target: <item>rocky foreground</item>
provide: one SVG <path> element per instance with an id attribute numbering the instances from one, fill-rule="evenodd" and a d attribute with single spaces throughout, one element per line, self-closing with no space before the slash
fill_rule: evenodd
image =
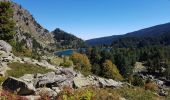
<path id="1" fill-rule="evenodd" d="M 19 78 L 9 77 L 8 78 L 8 79 L 4 81 L 2 85 L 3 89 L 8 90 L 9 90 L 18 94 L 19 95 L 25 95 L 28 97 L 26 98 L 40 97 L 38 96 L 44 93 L 47 93 L 51 98 L 55 98 L 60 91 L 62 91 L 63 87 L 69 87 L 73 89 L 76 89 L 89 86 L 93 86 L 101 88 L 105 87 L 114 88 L 122 87 L 123 85 L 123 83 L 122 82 L 118 82 L 111 79 L 106 79 L 95 76 L 91 76 L 85 77 L 80 73 L 76 72 L 70 68 L 60 68 L 53 72 L 50 72 L 46 74 L 38 74 L 34 75 L 30 74 L 27 74 Z M 35 96 L 28 96 L 30 95 L 37 95 Z"/>
<path id="2" fill-rule="evenodd" d="M 67 68 L 66 68 L 59 66 L 52 65 L 45 60 L 40 61 L 26 57 L 16 57 L 12 52 L 12 46 L 6 42 L 2 40 L 0 40 L 0 75 L 4 77 L 7 77 L 0 87 L 1 88 L 6 91 L 9 91 L 18 95 L 23 96 L 30 100 L 35 100 L 40 99 L 42 94 L 47 94 L 52 100 L 56 98 L 63 89 L 64 87 L 68 87 L 72 89 L 73 90 L 81 89 L 85 87 L 106 88 L 114 89 L 115 88 L 121 88 L 127 86 L 127 85 L 132 87 L 134 87 L 129 84 L 124 82 L 116 81 L 112 79 L 108 79 L 100 77 L 93 75 L 85 76 L 78 71 L 73 70 L 73 67 Z M 9 76 L 5 73 L 9 70 L 12 70 L 8 67 L 8 63 L 16 62 L 24 64 L 30 64 L 49 69 L 53 70 L 45 74 L 35 73 L 37 74 L 25 74 L 24 76 L 17 78 Z M 166 91 L 166 86 L 164 85 L 164 81 L 159 80 L 152 77 L 150 79 L 154 80 L 158 86 L 159 88 L 157 95 L 163 96 L 167 96 L 168 94 Z M 141 74 L 141 77 L 145 77 L 142 79 L 147 79 L 151 76 L 142 76 Z"/>
<path id="3" fill-rule="evenodd" d="M 23 76 L 19 78 L 17 78 L 9 76 L 8 77 L 2 84 L 2 88 L 3 90 L 7 90 L 16 94 L 24 96 L 31 100 L 38 99 L 42 93 L 47 93 L 50 97 L 52 99 L 54 98 L 62 91 L 63 87 L 69 87 L 73 89 L 76 89 L 89 86 L 92 86 L 100 88 L 108 87 L 111 88 L 115 88 L 122 87 L 124 83 L 116 81 L 112 79 L 107 79 L 96 76 L 94 76 L 90 75 L 86 77 L 79 72 L 78 71 L 74 71 L 73 68 L 64 68 L 55 66 L 50 64 L 45 60 L 43 60 L 40 62 L 37 60 L 35 60 L 30 58 L 22 57 L 24 58 L 16 57 L 12 52 L 12 48 L 9 44 L 2 40 L 0 40 L 0 75 L 2 76 L 6 76 L 6 71 L 11 69 L 8 67 L 8 63 L 12 62 L 16 62 L 28 64 L 28 63 L 54 70 L 51 72 L 49 72 L 45 74 L 38 74 L 40 73 L 34 74 L 26 74 Z"/>

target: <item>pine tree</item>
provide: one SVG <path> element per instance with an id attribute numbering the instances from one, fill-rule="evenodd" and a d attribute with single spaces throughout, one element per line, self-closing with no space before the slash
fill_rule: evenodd
<path id="1" fill-rule="evenodd" d="M 13 40 L 14 32 L 15 34 L 14 29 L 15 25 L 13 20 L 12 19 L 13 15 L 13 11 L 11 7 L 11 3 L 9 2 L 0 2 L 0 39 L 3 40 L 7 41 L 9 42 L 12 38 Z"/>

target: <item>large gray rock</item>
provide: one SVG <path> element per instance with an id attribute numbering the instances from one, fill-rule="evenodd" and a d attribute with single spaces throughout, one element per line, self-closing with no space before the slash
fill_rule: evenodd
<path id="1" fill-rule="evenodd" d="M 118 82 L 112 79 L 108 79 L 100 78 L 99 76 L 98 81 L 100 85 L 100 87 L 122 87 L 123 83 L 122 82 Z"/>
<path id="2" fill-rule="evenodd" d="M 34 83 L 37 88 L 46 86 L 47 87 L 51 88 L 54 87 L 59 87 L 61 88 L 65 86 L 69 86 L 69 87 L 73 88 L 73 78 L 78 74 L 71 68 L 60 68 L 54 72 L 50 72 L 46 74 L 40 75 L 42 74 L 38 74 L 35 76 L 35 80 Z"/>
<path id="3" fill-rule="evenodd" d="M 59 75 L 62 74 L 64 74 L 68 76 L 69 77 L 74 77 L 78 74 L 80 74 L 76 72 L 72 69 L 74 68 L 60 68 L 54 72 Z"/>
<path id="4" fill-rule="evenodd" d="M 34 81 L 34 75 L 32 74 L 25 74 L 25 75 L 19 78 L 20 79 L 29 83 L 33 83 Z"/>
<path id="5" fill-rule="evenodd" d="M 55 75 L 55 72 L 49 72 L 49 73 L 41 75 L 39 75 L 35 76 L 35 86 L 38 87 L 42 87 L 46 86 L 52 88 L 54 85 L 56 87 L 57 86 L 63 82 L 67 80 L 66 76 L 62 75 L 64 76 L 60 75 Z"/>
<path id="6" fill-rule="evenodd" d="M 163 89 L 160 89 L 158 92 L 159 95 L 162 96 L 167 96 L 168 94 L 168 92 Z"/>
<path id="7" fill-rule="evenodd" d="M 77 89 L 78 88 L 89 86 L 93 84 L 88 78 L 80 76 L 78 76 L 73 79 L 74 83 L 74 85 Z"/>
<path id="8" fill-rule="evenodd" d="M 9 90 L 9 91 L 17 93 L 19 95 L 30 95 L 35 93 L 35 89 L 32 83 L 27 82 L 17 78 L 12 77 L 8 77 L 8 79 L 7 79 L 3 82 L 2 86 L 4 90 Z"/>
<path id="9" fill-rule="evenodd" d="M 22 59 L 23 62 L 32 64 L 32 62 L 33 62 L 31 58 L 25 57 L 23 58 Z"/>
<path id="10" fill-rule="evenodd" d="M 92 84 L 92 86 L 99 87 L 100 87 L 98 79 L 98 78 L 99 77 L 90 75 L 86 78 L 88 78 L 88 80 L 90 80 Z"/>
<path id="11" fill-rule="evenodd" d="M 12 46 L 8 43 L 2 40 L 0 40 L 0 50 L 2 50 L 6 52 L 11 52 L 12 50 Z"/>

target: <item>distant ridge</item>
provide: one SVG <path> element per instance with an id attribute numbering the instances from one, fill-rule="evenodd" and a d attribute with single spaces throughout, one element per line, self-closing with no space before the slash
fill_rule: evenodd
<path id="1" fill-rule="evenodd" d="M 162 34 L 170 32 L 170 23 L 164 23 L 166 24 L 162 24 L 154 26 L 147 28 L 132 32 L 124 34 L 125 35 L 116 35 L 105 37 L 98 38 L 94 39 L 86 40 L 86 42 L 87 44 L 92 46 L 97 45 L 102 45 L 106 44 L 104 45 L 109 45 L 113 43 L 115 41 L 122 38 L 129 37 L 153 37 L 162 35 Z"/>

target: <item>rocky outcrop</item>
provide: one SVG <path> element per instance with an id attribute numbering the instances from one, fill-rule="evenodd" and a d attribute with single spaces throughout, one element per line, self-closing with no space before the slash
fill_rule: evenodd
<path id="1" fill-rule="evenodd" d="M 4 81 L 2 85 L 3 89 L 8 90 L 12 92 L 14 92 L 20 95 L 30 95 L 35 93 L 35 89 L 32 83 L 27 82 L 23 80 L 12 77 L 9 77 L 8 79 Z"/>
<path id="2" fill-rule="evenodd" d="M 75 88 L 79 88 L 89 86 L 93 84 L 92 81 L 91 81 L 87 78 L 80 75 L 75 77 L 74 78 L 73 80 Z"/>
<path id="3" fill-rule="evenodd" d="M 165 84 L 167 80 L 165 77 L 155 77 L 154 75 L 146 74 L 139 73 L 138 76 L 139 74 L 139 78 L 140 76 L 143 80 L 144 81 L 148 80 L 148 79 L 153 82 L 156 83 L 157 87 L 158 85 L 158 89 L 157 94 L 161 96 L 167 96 L 168 95 L 167 88 L 169 85 L 167 87 L 167 84 Z"/>
<path id="4" fill-rule="evenodd" d="M 74 76 L 71 75 L 73 74 L 67 74 L 72 72 L 66 72 L 65 69 L 61 70 L 60 68 L 55 74 L 55 72 L 51 72 L 46 74 L 40 75 L 42 74 L 37 74 L 35 77 L 35 85 L 37 88 L 46 86 L 47 87 L 51 88 L 54 87 L 59 87 L 61 88 L 65 86 L 73 87 L 73 80 Z M 62 73 L 65 72 L 67 73 Z"/>
<path id="5" fill-rule="evenodd" d="M 20 58 L 15 56 L 12 52 L 12 46 L 8 43 L 2 40 L 0 40 L 0 76 L 5 76 L 6 71 L 11 69 L 7 67 L 9 66 L 7 64 L 12 62 L 27 63 L 37 65 L 42 67 L 46 67 L 48 69 L 56 70 L 56 66 L 50 64 L 45 60 L 40 61 L 26 57 Z"/>
<path id="6" fill-rule="evenodd" d="M 46 29 L 41 26 L 41 25 L 37 23 L 33 16 L 28 12 L 30 11 L 28 11 L 19 5 L 13 2 L 12 1 L 12 5 L 14 12 L 13 20 L 14 19 L 16 23 L 16 39 L 19 41 L 25 40 L 28 47 L 31 48 L 32 48 L 33 44 L 33 39 L 31 38 L 35 38 L 39 44 L 40 43 L 43 46 L 48 46 L 48 44 L 53 43 L 54 43 L 53 37 L 51 33 Z"/>
<path id="7" fill-rule="evenodd" d="M 118 87 L 122 87 L 123 83 L 122 82 L 118 82 L 112 79 L 108 79 L 100 78 L 99 76 L 98 81 L 100 85 L 100 87 L 114 87 L 114 88 Z"/>
<path id="8" fill-rule="evenodd" d="M 11 53 L 12 49 L 12 46 L 6 42 L 2 40 L 0 40 L 0 76 L 5 76 L 6 71 L 10 69 L 7 67 L 7 63 L 13 60 L 15 56 Z"/>
<path id="9" fill-rule="evenodd" d="M 74 71 L 72 68 L 60 68 L 55 71 L 56 72 L 51 72 L 44 74 L 38 74 L 34 75 L 30 74 L 27 74 L 19 78 L 17 78 L 9 77 L 3 84 L 3 89 L 7 89 L 14 92 L 15 91 L 17 91 L 18 94 L 23 95 L 29 95 L 34 93 L 38 95 L 43 94 L 41 93 L 47 94 L 51 97 L 55 97 L 65 86 L 74 89 L 90 86 L 92 86 L 100 88 L 108 87 L 115 88 L 122 87 L 123 83 L 122 82 L 118 82 L 111 79 L 107 79 L 95 76 L 90 75 L 87 77 L 86 77 L 79 72 Z M 45 87 L 47 88 L 44 88 Z"/>
<path id="10" fill-rule="evenodd" d="M 2 40 L 0 40 L 0 50 L 7 52 L 11 52 L 12 50 L 12 46 L 8 43 Z"/>

